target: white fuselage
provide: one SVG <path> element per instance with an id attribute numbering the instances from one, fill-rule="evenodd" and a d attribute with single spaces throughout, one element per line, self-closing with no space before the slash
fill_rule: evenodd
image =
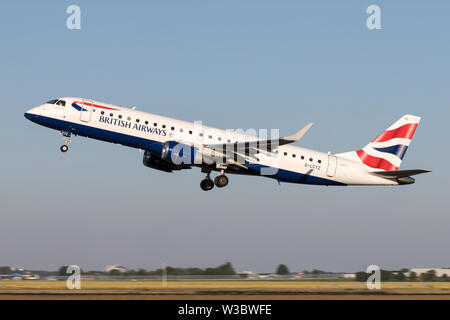
<path id="1" fill-rule="evenodd" d="M 222 144 L 258 140 L 253 136 L 241 134 L 162 116 L 101 102 L 79 98 L 60 98 L 65 102 L 65 106 L 48 103 L 33 108 L 26 112 L 25 116 L 32 121 L 47 127 L 64 132 L 119 144 L 145 150 L 152 150 L 153 146 L 159 145 L 168 141 L 181 141 L 192 144 Z M 228 168 L 225 172 L 243 174 L 262 175 L 285 182 L 325 185 L 398 185 L 397 181 L 382 178 L 371 174 L 367 167 L 360 162 L 351 159 L 291 145 L 284 145 L 278 147 L 274 155 L 259 153 L 255 160 L 247 162 L 248 170 L 240 168 Z M 261 172 L 262 166 L 267 171 Z"/>

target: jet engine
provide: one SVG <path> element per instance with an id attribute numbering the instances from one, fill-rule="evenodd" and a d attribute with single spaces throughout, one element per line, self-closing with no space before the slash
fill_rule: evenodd
<path id="1" fill-rule="evenodd" d="M 200 151 L 195 147 L 174 141 L 168 141 L 163 144 L 161 155 L 161 158 L 166 161 L 172 163 L 176 165 L 185 165 L 202 164 L 202 155 Z"/>
<path id="2" fill-rule="evenodd" d="M 144 152 L 143 160 L 143 164 L 148 167 L 154 169 L 166 172 L 171 172 L 175 170 L 190 169 L 190 166 L 185 165 L 181 164 L 180 165 L 174 164 L 175 163 L 160 158 L 156 156 L 151 154 L 148 150 Z"/>

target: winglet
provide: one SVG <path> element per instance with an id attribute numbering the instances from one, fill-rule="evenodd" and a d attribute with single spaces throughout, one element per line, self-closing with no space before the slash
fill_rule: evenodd
<path id="1" fill-rule="evenodd" d="M 308 123 L 307 125 L 296 133 L 292 135 L 285 137 L 279 139 L 285 141 L 288 143 L 299 141 L 306 133 L 306 132 L 312 127 L 313 123 Z"/>

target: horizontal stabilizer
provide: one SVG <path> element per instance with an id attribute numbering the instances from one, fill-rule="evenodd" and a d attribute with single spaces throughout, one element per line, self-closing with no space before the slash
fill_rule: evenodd
<path id="1" fill-rule="evenodd" d="M 385 178 L 401 178 L 408 177 L 419 174 L 431 172 L 431 170 L 421 169 L 413 169 L 411 170 L 404 170 L 386 171 L 382 171 L 370 172 L 371 174 Z"/>

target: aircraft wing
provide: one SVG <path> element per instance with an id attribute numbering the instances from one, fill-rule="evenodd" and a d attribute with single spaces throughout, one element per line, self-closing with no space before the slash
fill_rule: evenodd
<path id="1" fill-rule="evenodd" d="M 203 152 L 211 154 L 211 152 L 224 158 L 228 164 L 234 165 L 245 168 L 247 167 L 243 163 L 250 160 L 256 160 L 254 155 L 258 153 L 263 153 L 269 156 L 272 156 L 272 151 L 280 146 L 292 143 L 300 140 L 311 127 L 314 123 L 309 123 L 295 134 L 277 139 L 248 141 L 242 142 L 219 144 L 203 144 Z"/>
<path id="2" fill-rule="evenodd" d="M 195 143 L 193 144 L 187 141 L 177 141 L 180 143 L 186 145 L 190 145 L 196 149 L 196 152 L 198 152 L 202 155 L 204 159 L 209 159 L 211 163 L 216 159 L 222 159 L 224 164 L 233 165 L 244 168 L 248 168 L 244 165 L 245 161 L 256 160 L 255 154 L 259 153 L 263 153 L 269 156 L 273 156 L 272 151 L 280 146 L 292 143 L 300 140 L 311 127 L 314 123 L 309 123 L 295 134 L 277 139 L 248 141 L 232 143 L 218 144 L 203 144 Z"/>
<path id="3" fill-rule="evenodd" d="M 248 151 L 252 149 L 259 152 L 269 153 L 280 146 L 292 143 L 300 140 L 306 133 L 311 127 L 314 123 L 310 123 L 296 133 L 292 135 L 276 139 L 266 140 L 258 140 L 252 141 L 231 143 L 219 144 L 207 144 L 203 145 L 204 147 L 216 150 L 231 150 Z"/>

